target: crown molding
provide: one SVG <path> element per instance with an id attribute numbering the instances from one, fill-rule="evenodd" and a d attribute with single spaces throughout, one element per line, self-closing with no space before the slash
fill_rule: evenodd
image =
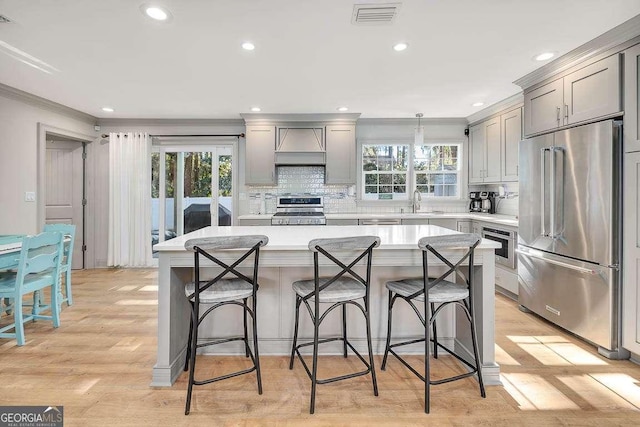
<path id="1" fill-rule="evenodd" d="M 41 97 L 21 90 L 4 84 L 0 83 L 0 96 L 18 101 L 56 113 L 64 115 L 92 125 L 96 124 L 97 118 L 81 111 L 72 108 Z"/>
<path id="2" fill-rule="evenodd" d="M 637 15 L 612 29 L 548 63 L 528 74 L 514 81 L 515 84 L 519 86 L 524 90 L 538 83 L 570 68 L 581 62 L 605 53 L 618 46 L 636 37 L 640 36 L 640 15 Z"/>
<path id="3" fill-rule="evenodd" d="M 100 126 L 110 127 L 143 126 L 189 126 L 206 127 L 217 126 L 240 127 L 244 127 L 245 123 L 243 119 L 157 119 L 147 118 L 143 119 L 131 118 L 102 118 L 97 120 Z"/>
<path id="4" fill-rule="evenodd" d="M 317 122 L 344 123 L 355 123 L 362 113 L 334 113 L 302 114 L 254 113 L 241 113 L 240 115 L 246 124 L 288 123 L 299 123 L 304 122 L 308 123 Z"/>
<path id="5" fill-rule="evenodd" d="M 467 117 L 468 124 L 473 125 L 490 117 L 506 111 L 523 105 L 524 101 L 524 97 L 522 91 L 503 100 L 489 106 Z"/>
<path id="6" fill-rule="evenodd" d="M 417 125 L 418 119 L 414 117 L 412 118 L 362 118 L 357 121 L 358 125 L 376 125 L 389 126 L 400 125 L 405 126 L 409 125 L 413 126 Z M 461 125 L 466 126 L 467 122 L 466 118 L 433 118 L 424 117 L 420 118 L 420 124 L 431 125 Z"/>

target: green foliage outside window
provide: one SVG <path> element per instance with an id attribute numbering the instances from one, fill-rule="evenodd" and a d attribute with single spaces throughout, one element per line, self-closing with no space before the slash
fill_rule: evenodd
<path id="1" fill-rule="evenodd" d="M 209 152 L 184 153 L 184 197 L 211 197 L 212 154 Z M 219 167 L 218 171 L 219 181 L 219 196 L 226 197 L 232 195 L 232 167 L 231 156 L 227 155 L 223 156 L 219 156 Z M 165 159 L 166 179 L 165 183 L 166 189 L 166 198 L 173 198 L 175 195 L 177 153 L 165 153 Z M 152 153 L 152 198 L 159 198 L 159 185 L 160 153 Z"/>

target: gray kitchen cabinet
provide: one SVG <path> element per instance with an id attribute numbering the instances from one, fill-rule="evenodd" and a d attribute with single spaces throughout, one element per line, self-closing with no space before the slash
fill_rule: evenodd
<path id="1" fill-rule="evenodd" d="M 410 218 L 406 219 L 402 219 L 401 222 L 402 225 L 424 225 L 429 224 L 429 219 L 425 218 Z"/>
<path id="2" fill-rule="evenodd" d="M 457 223 L 457 231 L 464 233 L 471 233 L 472 231 L 472 222 L 470 221 L 464 221 L 458 220 Z"/>
<path id="3" fill-rule="evenodd" d="M 572 73 L 564 77 L 564 124 L 572 124 L 603 116 L 621 111 L 620 100 L 620 55 L 613 55 Z"/>
<path id="4" fill-rule="evenodd" d="M 640 43 L 628 49 L 624 53 L 624 113 L 624 126 L 623 130 L 624 136 L 624 141 L 623 146 L 625 152 L 633 152 L 640 151 L 640 98 L 639 94 L 640 84 Z"/>
<path id="5" fill-rule="evenodd" d="M 473 220 L 472 227 L 472 232 L 479 235 L 482 235 L 482 223 L 481 223 L 474 221 Z"/>
<path id="6" fill-rule="evenodd" d="M 269 215 L 269 216 L 263 219 L 252 218 L 250 219 L 238 219 L 238 225 L 241 226 L 271 226 L 271 215 Z"/>
<path id="7" fill-rule="evenodd" d="M 500 116 L 501 124 L 501 182 L 518 181 L 519 144 L 522 139 L 522 108 L 517 108 Z"/>
<path id="8" fill-rule="evenodd" d="M 524 94 L 524 132 L 527 136 L 555 129 L 564 126 L 587 121 L 596 118 L 613 114 L 621 111 L 620 58 L 617 54 L 598 61 Z"/>
<path id="9" fill-rule="evenodd" d="M 622 319 L 623 347 L 640 356 L 640 279 L 639 271 L 640 261 L 640 152 L 624 154 L 624 176 L 623 181 L 624 195 L 623 227 L 624 231 L 623 252 L 623 283 L 622 290 L 623 294 Z"/>
<path id="10" fill-rule="evenodd" d="M 515 270 L 504 268 L 496 263 L 495 272 L 495 283 L 497 287 L 496 290 L 509 297 L 513 299 L 513 297 L 518 295 L 518 282 L 517 271 Z M 509 291 L 505 293 L 503 290 Z"/>
<path id="11" fill-rule="evenodd" d="M 453 230 L 457 230 L 457 220 L 453 218 L 449 218 L 435 219 L 431 218 L 430 220 L 429 218 L 429 224 Z"/>
<path id="12" fill-rule="evenodd" d="M 524 94 L 524 125 L 525 135 L 530 135 L 559 127 L 562 123 L 561 116 L 561 111 L 564 100 L 563 93 L 563 79 L 559 79 Z"/>
<path id="13" fill-rule="evenodd" d="M 344 226 L 348 225 L 349 226 L 354 225 L 358 225 L 358 219 L 326 219 L 326 225 L 337 225 Z"/>
<path id="14" fill-rule="evenodd" d="M 483 122 L 469 128 L 469 183 L 483 183 L 484 161 L 485 137 L 485 127 Z"/>
<path id="15" fill-rule="evenodd" d="M 273 185 L 276 183 L 275 170 L 275 152 L 276 130 L 275 126 L 267 126 L 247 125 L 245 135 L 245 185 Z"/>
<path id="16" fill-rule="evenodd" d="M 487 183 L 500 181 L 500 170 L 501 164 L 500 157 L 501 146 L 500 117 L 495 117 L 470 128 L 469 133 L 469 183 Z"/>
<path id="17" fill-rule="evenodd" d="M 326 126 L 325 139 L 326 137 L 326 156 L 325 179 L 326 184 L 356 184 L 356 148 L 355 125 L 351 124 L 346 125 L 330 125 Z"/>

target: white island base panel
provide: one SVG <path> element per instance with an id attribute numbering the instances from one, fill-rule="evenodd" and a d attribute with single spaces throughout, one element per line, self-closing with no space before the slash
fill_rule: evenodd
<path id="1" fill-rule="evenodd" d="M 159 252 L 158 307 L 158 346 L 157 361 L 153 369 L 152 386 L 170 387 L 183 371 L 188 335 L 190 307 L 184 294 L 184 284 L 193 278 L 193 253 L 184 250 L 184 243 L 188 238 L 221 235 L 266 234 L 270 239 L 269 244 L 261 249 L 258 300 L 258 331 L 260 355 L 290 355 L 295 313 L 295 295 L 291 287 L 293 281 L 313 277 L 313 256 L 306 246 L 311 238 L 356 235 L 379 235 L 382 241 L 381 248 L 375 249 L 373 259 L 370 311 L 374 353 L 381 355 L 384 351 L 387 323 L 388 293 L 384 285 L 389 280 L 421 276 L 422 254 L 417 247 L 418 236 L 452 234 L 457 232 L 439 227 L 427 225 L 399 225 L 395 226 L 351 227 L 340 226 L 278 227 L 211 227 L 156 245 Z M 480 354 L 483 366 L 483 377 L 487 385 L 500 384 L 499 367 L 495 362 L 494 341 L 494 284 L 495 272 L 494 243 L 485 239 L 476 250 L 474 260 L 474 272 L 475 288 L 473 293 Z M 438 340 L 468 360 L 473 360 L 468 322 L 462 313 L 450 307 L 438 316 Z M 200 328 L 200 337 L 241 335 L 243 322 L 242 311 L 237 305 L 217 309 Z M 394 306 L 393 333 L 394 340 L 417 338 L 425 334 L 414 312 L 404 301 L 398 300 Z M 347 335 L 351 343 L 364 355 L 367 351 L 364 316 L 356 307 L 349 307 L 347 314 Z M 334 310 L 321 325 L 321 336 L 339 336 L 341 332 L 341 310 Z M 206 348 L 208 354 L 226 354 L 245 355 L 242 342 L 234 342 Z M 313 328 L 307 309 L 302 305 L 300 315 L 300 343 L 312 338 Z M 335 342 L 320 345 L 320 355 L 341 354 L 341 343 Z M 217 268 L 203 263 L 202 277 L 212 277 Z M 405 348 L 406 353 L 423 353 L 423 346 L 419 344 Z M 430 266 L 443 265 L 440 261 L 430 257 Z M 454 251 L 444 256 L 453 259 L 460 254 Z M 330 306 L 322 304 L 321 310 Z M 364 274 L 363 267 L 357 272 Z M 332 271 L 327 268 L 320 273 Z"/>

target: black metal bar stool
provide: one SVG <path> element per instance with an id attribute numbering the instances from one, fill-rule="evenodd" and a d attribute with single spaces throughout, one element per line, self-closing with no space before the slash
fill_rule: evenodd
<path id="1" fill-rule="evenodd" d="M 389 291 L 387 340 L 381 369 L 385 370 L 389 352 L 394 356 L 413 373 L 425 383 L 425 412 L 430 413 L 430 386 L 449 382 L 477 375 L 481 396 L 486 398 L 481 369 L 481 362 L 479 357 L 475 324 L 472 292 L 473 286 L 473 257 L 475 248 L 482 238 L 475 234 L 457 234 L 422 238 L 418 244 L 423 256 L 423 277 L 387 282 L 386 286 Z M 435 329 L 435 319 L 439 312 L 448 304 L 455 304 L 461 307 L 470 323 L 475 364 L 471 364 L 437 341 Z M 399 298 L 404 300 L 413 308 L 424 328 L 424 338 L 415 339 L 391 344 L 392 311 L 395 301 Z M 434 355 L 436 359 L 438 346 L 455 357 L 471 369 L 469 372 L 440 380 L 431 380 L 429 368 L 429 342 L 434 342 Z M 425 342 L 424 377 L 420 373 L 394 351 L 394 348 L 420 342 Z M 448 266 L 448 271 L 436 278 L 430 278 L 429 274 L 428 255 L 429 251 Z M 455 264 L 444 257 L 439 251 L 465 249 L 467 250 Z M 452 273 L 460 274 L 465 280 L 465 284 L 455 283 L 444 279 Z M 468 258 L 468 277 L 464 276 L 461 265 Z M 415 301 L 423 302 L 424 316 L 419 311 Z M 430 331 L 433 326 L 433 338 L 430 337 Z M 431 316 L 426 315 L 431 307 Z"/>
<path id="2" fill-rule="evenodd" d="M 257 304 L 259 249 L 268 243 L 268 237 L 261 235 L 248 235 L 246 236 L 227 236 L 190 239 L 185 244 L 186 249 L 194 252 L 194 281 L 185 285 L 185 293 L 191 305 L 192 315 L 190 321 L 187 354 L 184 370 L 188 370 L 190 365 L 185 415 L 189 415 L 193 385 L 203 385 L 256 371 L 259 394 L 262 394 L 262 388 L 258 348 L 256 311 Z M 195 380 L 196 349 L 232 341 L 244 341 L 245 356 L 251 358 L 253 364 L 251 368 L 204 380 Z M 213 339 L 198 343 L 198 327 L 207 316 L 216 309 L 226 305 L 236 305 L 242 307 L 244 316 L 244 335 L 221 339 Z M 225 269 L 211 280 L 200 280 L 200 256 Z M 229 265 L 211 253 L 230 255 L 228 250 L 249 249 L 244 252 L 239 252 L 240 256 Z M 239 272 L 236 268 L 253 254 L 253 269 L 251 277 Z M 252 318 L 253 352 L 249 344 L 247 315 Z M 200 304 L 211 305 L 200 316 Z M 229 274 L 236 276 L 232 278 L 224 278 Z M 247 303 L 251 298 L 251 308 Z"/>
<path id="3" fill-rule="evenodd" d="M 312 382 L 310 405 L 310 413 L 314 414 L 316 389 L 317 384 L 324 384 L 369 374 L 372 376 L 374 395 L 378 395 L 372 348 L 369 309 L 372 250 L 380 244 L 380 238 L 376 236 L 358 236 L 352 237 L 311 240 L 308 245 L 314 256 L 314 279 L 295 281 L 292 286 L 296 294 L 296 312 L 294 332 L 290 364 L 292 370 L 296 353 Z M 321 379 L 317 379 L 318 355 L 318 345 L 334 341 L 343 341 L 343 356 L 347 357 L 349 347 L 365 366 L 365 370 L 336 377 Z M 358 307 L 363 314 L 366 322 L 367 340 L 369 356 L 368 362 L 347 339 L 346 308 L 348 304 Z M 319 339 L 319 326 L 329 313 L 338 307 L 342 307 L 342 337 Z M 314 326 L 313 342 L 297 344 L 300 306 L 304 302 Z M 319 253 L 341 268 L 340 272 L 330 277 L 320 277 Z M 311 370 L 300 353 L 300 347 L 313 346 L 313 360 Z M 353 271 L 353 267 L 366 256 L 366 273 L 365 278 Z M 320 303 L 330 303 L 331 307 L 320 313 Z M 328 251 L 341 251 L 340 255 L 334 256 Z M 362 298 L 362 304 L 358 302 Z"/>

